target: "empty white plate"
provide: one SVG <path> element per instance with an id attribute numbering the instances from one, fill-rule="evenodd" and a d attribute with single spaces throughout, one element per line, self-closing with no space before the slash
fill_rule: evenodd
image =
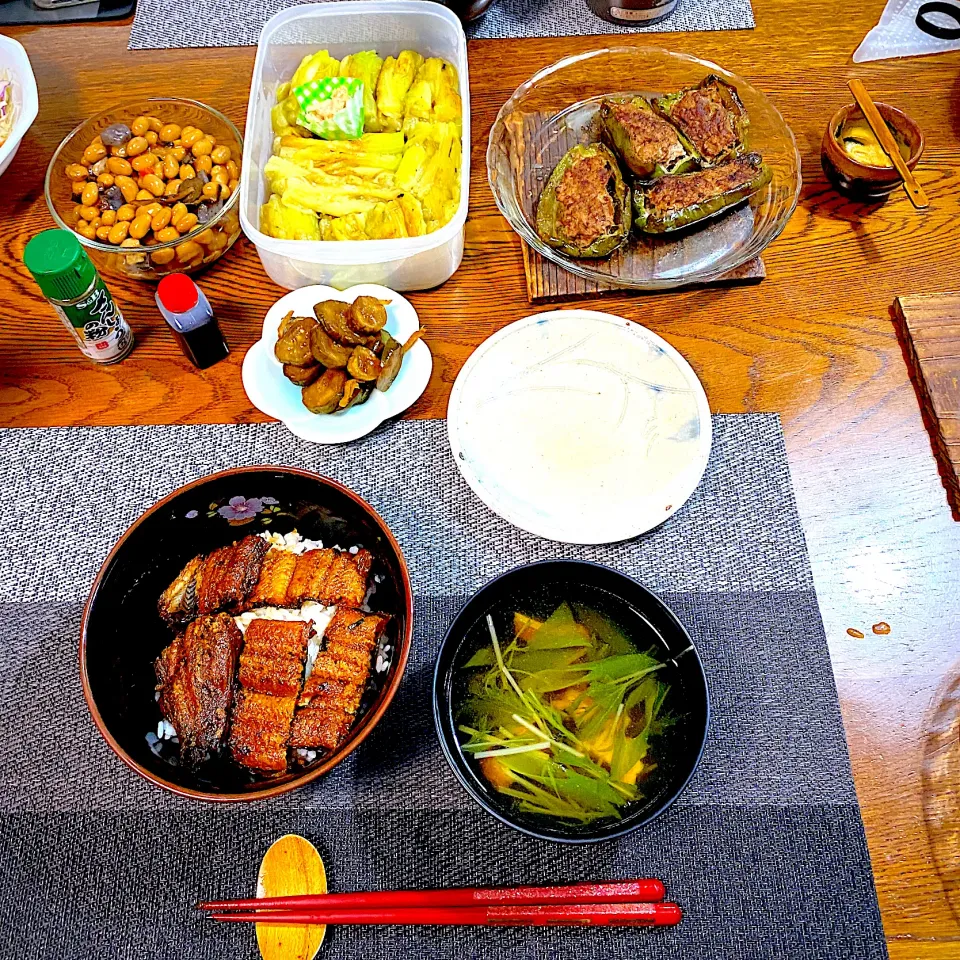
<path id="1" fill-rule="evenodd" d="M 404 357 L 400 372 L 386 393 L 374 390 L 366 402 L 332 414 L 313 414 L 303 406 L 301 396 L 302 390 L 283 376 L 282 365 L 274 355 L 279 323 L 291 309 L 297 316 L 313 316 L 313 306 L 326 298 L 348 302 L 363 294 L 388 301 L 386 330 L 402 344 L 420 327 L 418 316 L 411 303 L 395 291 L 375 284 L 360 284 L 342 291 L 323 285 L 310 286 L 291 291 L 272 306 L 265 317 L 261 339 L 252 346 L 245 356 L 242 367 L 243 386 L 251 402 L 263 412 L 283 422 L 292 433 L 306 440 L 327 444 L 347 442 L 368 434 L 388 418 L 400 414 L 415 402 L 424 392 L 432 372 L 432 355 L 423 340 L 416 342 Z"/>
<path id="2" fill-rule="evenodd" d="M 472 489 L 490 509 L 519 528 L 552 540 L 582 544 L 610 543 L 634 537 L 659 525 L 682 506 L 697 487 L 707 465 L 712 435 L 709 404 L 695 372 L 676 350 L 648 329 L 619 317 L 594 311 L 571 309 L 536 314 L 506 326 L 483 343 L 467 361 L 454 384 L 448 410 L 448 433 L 456 464 Z"/>

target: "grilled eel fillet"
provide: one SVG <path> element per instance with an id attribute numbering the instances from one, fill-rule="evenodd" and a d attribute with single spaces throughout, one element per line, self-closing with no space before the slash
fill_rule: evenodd
<path id="1" fill-rule="evenodd" d="M 373 555 L 362 549 L 357 554 L 331 549 L 310 550 L 300 555 L 272 547 L 261 537 L 250 535 L 237 543 L 217 550 L 205 557 L 196 557 L 189 561 L 157 603 L 162 618 L 172 625 L 187 623 L 196 616 L 221 610 L 238 613 L 260 606 L 297 607 L 307 600 L 314 600 L 327 605 L 339 604 L 359 608 L 365 596 Z"/>
<path id="2" fill-rule="evenodd" d="M 237 607 L 255 587 L 270 545 L 258 536 L 250 535 L 238 542 L 215 550 L 207 556 L 198 556 L 189 561 L 174 581 L 161 596 L 158 602 L 158 610 L 162 618 L 172 625 L 189 622 L 194 617 Z"/>
<path id="3" fill-rule="evenodd" d="M 290 746 L 332 751 L 342 742 L 351 727 L 370 673 L 372 653 L 389 619 L 386 615 L 367 615 L 355 610 L 339 608 L 325 631 L 325 647 L 319 655 L 299 697 L 290 740 Z"/>
<path id="4" fill-rule="evenodd" d="M 234 679 L 243 638 L 241 631 L 232 618 L 224 613 L 214 616 L 202 616 L 195 620 L 164 649 L 155 663 L 161 712 L 177 731 L 182 761 L 191 766 L 204 761 L 208 754 L 218 751 L 224 742 L 234 694 Z"/>
<path id="5" fill-rule="evenodd" d="M 247 628 L 243 650 L 239 658 L 238 689 L 232 714 L 229 744 L 234 760 L 248 768 L 269 773 L 286 771 L 287 767 L 287 750 L 297 699 L 301 690 L 311 624 L 300 621 L 253 620 Z"/>
<path id="6" fill-rule="evenodd" d="M 297 607 L 309 599 L 327 605 L 340 605 L 357 608 L 362 604 L 367 591 L 367 581 L 372 564 L 372 555 L 363 549 L 354 554 L 333 549 L 310 550 L 298 556 L 280 551 L 273 551 L 269 554 L 258 582 L 242 608 L 247 609 L 262 605 Z M 291 565 L 289 556 L 294 556 L 295 562 Z"/>

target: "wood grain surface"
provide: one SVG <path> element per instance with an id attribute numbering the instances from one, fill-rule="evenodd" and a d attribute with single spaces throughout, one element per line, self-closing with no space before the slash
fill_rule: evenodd
<path id="1" fill-rule="evenodd" d="M 906 359 L 918 396 L 924 421 L 929 433 L 941 476 L 955 519 L 960 520 L 960 293 L 905 296 L 897 298 L 893 309 Z"/>
<path id="2" fill-rule="evenodd" d="M 526 279 L 528 300 L 533 303 L 546 302 L 567 303 L 577 306 L 573 301 L 624 291 L 624 285 L 601 284 L 593 280 L 574 275 L 522 242 L 523 263 Z M 766 276 L 765 268 L 761 257 L 756 257 L 735 268 L 716 281 L 705 285 L 718 287 L 760 283 Z"/>
<path id="3" fill-rule="evenodd" d="M 257 898 L 325 894 L 327 890 L 326 870 L 322 858 L 312 843 L 297 834 L 288 834 L 275 841 L 265 853 L 258 873 Z M 262 960 L 314 960 L 325 937 L 326 925 L 286 925 L 258 923 L 256 927 L 257 942 Z"/>
<path id="4" fill-rule="evenodd" d="M 956 688 L 960 671 L 960 525 L 953 522 L 889 313 L 895 297 L 960 289 L 960 53 L 855 66 L 850 55 L 883 10 L 884 0 L 835 5 L 789 0 L 754 0 L 756 31 L 654 36 L 652 41 L 714 61 L 744 76 L 775 100 L 797 137 L 805 182 L 799 206 L 784 234 L 763 254 L 768 277 L 758 286 L 651 295 L 611 295 L 579 302 L 642 322 L 669 340 L 696 368 L 716 412 L 779 411 L 831 651 L 892 960 L 944 960 L 960 956 L 960 812 L 951 799 L 960 790 Z M 128 24 L 8 30 L 25 44 L 38 76 L 41 110 L 0 190 L 0 268 L 4 272 L 0 334 L 0 423 L 8 425 L 235 422 L 263 419 L 244 397 L 239 362 L 258 332 L 265 309 L 283 292 L 266 280 L 254 251 L 246 241 L 199 279 L 218 312 L 233 352 L 228 360 L 202 373 L 189 367 L 156 312 L 147 286 L 111 283 L 139 339 L 132 357 L 115 367 L 97 368 L 84 359 L 37 293 L 20 261 L 24 243 L 36 231 L 52 225 L 42 199 L 43 171 L 56 144 L 76 123 L 119 100 L 146 95 L 191 95 L 216 106 L 243 124 L 254 49 L 127 52 Z M 563 55 L 609 42 L 609 38 L 473 41 L 469 46 L 473 116 L 471 208 L 463 266 L 441 289 L 411 296 L 429 330 L 435 361 L 432 383 L 410 415 L 443 417 L 452 380 L 474 347 L 502 325 L 542 308 L 528 304 L 520 243 L 497 212 L 483 171 L 486 136 L 498 108 L 519 83 Z M 820 139 L 831 113 L 851 99 L 845 81 L 861 76 L 875 98 L 903 107 L 920 123 L 928 142 L 916 174 L 931 200 L 929 211 L 915 212 L 901 189 L 882 204 L 857 204 L 834 193 L 820 170 Z M 882 620 L 892 625 L 890 635 L 875 635 L 870 626 Z M 851 639 L 846 628 L 858 627 L 866 637 Z"/>

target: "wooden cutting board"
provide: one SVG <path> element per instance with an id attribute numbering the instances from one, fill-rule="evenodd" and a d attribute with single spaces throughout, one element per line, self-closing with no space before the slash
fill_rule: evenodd
<path id="1" fill-rule="evenodd" d="M 954 519 L 960 521 L 960 292 L 900 297 L 894 302 L 893 313 L 913 381 L 917 390 L 924 421 L 928 429 Z"/>

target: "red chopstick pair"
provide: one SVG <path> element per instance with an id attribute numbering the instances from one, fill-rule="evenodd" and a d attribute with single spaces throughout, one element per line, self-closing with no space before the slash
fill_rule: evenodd
<path id="1" fill-rule="evenodd" d="M 668 926 L 678 924 L 683 913 L 676 903 L 663 902 L 665 886 L 657 879 L 642 879 L 620 882 L 539 887 L 467 888 L 425 891 L 380 891 L 218 901 L 197 904 L 212 918 L 220 921 L 289 924 L 548 926 Z"/>

